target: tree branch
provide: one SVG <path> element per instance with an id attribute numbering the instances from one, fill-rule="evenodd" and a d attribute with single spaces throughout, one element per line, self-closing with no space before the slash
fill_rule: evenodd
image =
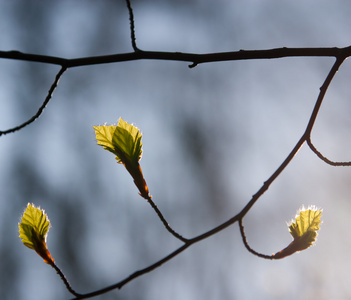
<path id="1" fill-rule="evenodd" d="M 57 265 L 53 262 L 54 261 L 48 263 L 55 269 L 57 273 L 60 277 L 64 283 L 68 291 L 72 294 L 77 297 L 78 297 L 82 295 L 78 293 L 74 290 L 73 289 L 65 276 Z"/>
<path id="2" fill-rule="evenodd" d="M 274 259 L 274 255 L 268 255 L 262 254 L 258 252 L 257 252 L 250 247 L 247 241 L 246 236 L 244 231 L 244 227 L 242 223 L 243 221 L 243 219 L 240 219 L 238 223 L 239 223 L 240 232 L 242 237 L 243 242 L 245 246 L 248 251 L 256 256 L 261 257 L 259 258 L 270 259 Z"/>
<path id="3" fill-rule="evenodd" d="M 183 245 L 167 256 L 153 264 L 132 274 L 125 279 L 115 284 L 88 294 L 84 294 L 74 299 L 82 299 L 97 296 L 117 288 L 119 289 L 132 280 L 159 267 L 185 250 L 192 245 L 205 239 L 223 230 L 236 222 L 239 222 L 239 226 L 243 241 L 244 244 L 248 251 L 262 258 L 271 259 L 275 259 L 274 256 L 265 255 L 257 252 L 250 247 L 247 242 L 242 222 L 244 217 L 251 208 L 270 186 L 274 181 L 283 171 L 296 155 L 301 147 L 310 137 L 312 129 L 317 117 L 326 92 L 334 76 L 345 59 L 346 57 L 343 56 L 336 59 L 321 88 L 306 129 L 301 137 L 287 157 L 274 173 L 264 183 L 257 193 L 253 195 L 251 199 L 242 210 L 242 211 L 227 221 L 216 227 L 194 238 L 186 240 Z"/>
<path id="4" fill-rule="evenodd" d="M 18 131 L 36 120 L 41 114 L 43 110 L 49 101 L 53 92 L 57 85 L 58 81 L 66 69 L 76 67 L 117 62 L 140 60 L 157 60 L 176 61 L 193 62 L 189 67 L 193 67 L 201 63 L 259 59 L 274 59 L 286 57 L 335 57 L 342 60 L 340 64 L 343 60 L 351 55 L 351 46 L 343 48 L 285 48 L 287 47 L 264 50 L 243 50 L 231 52 L 227 52 L 200 54 L 173 52 L 143 51 L 137 51 L 130 53 L 126 53 L 102 56 L 85 57 L 73 59 L 68 59 L 57 57 L 24 53 L 17 51 L 0 51 L 0 58 L 26 61 L 50 64 L 61 65 L 61 69 L 57 75 L 55 80 L 49 91 L 48 95 L 39 109 L 37 113 L 26 122 L 18 126 L 0 132 L 0 136 L 12 132 Z"/>
<path id="5" fill-rule="evenodd" d="M 0 131 L 0 136 L 3 135 L 17 131 L 25 127 L 33 122 L 38 118 L 39 118 L 46 106 L 49 102 L 56 87 L 57 87 L 59 80 L 63 74 L 66 70 L 66 67 L 63 66 L 57 74 L 54 81 L 51 86 L 45 99 L 41 106 L 39 108 L 35 115 L 33 115 L 30 119 L 23 123 L 15 127 L 8 129 L 4 131 Z"/>
<path id="6" fill-rule="evenodd" d="M 115 284 L 99 290 L 90 293 L 84 294 L 81 295 L 71 300 L 90 298 L 100 295 L 101 295 L 115 289 L 120 289 L 129 282 L 149 272 L 150 272 L 159 267 L 173 258 L 185 250 L 190 246 L 191 246 L 191 243 L 185 243 L 185 244 L 174 251 L 162 259 L 151 265 L 143 269 L 137 271 L 121 281 Z"/>
<path id="7" fill-rule="evenodd" d="M 310 137 L 307 141 L 307 143 L 311 150 L 322 160 L 326 163 L 333 166 L 351 166 L 351 162 L 338 162 L 332 161 L 330 160 L 326 157 L 320 152 L 317 149 L 313 144 L 311 141 Z"/>
<path id="8" fill-rule="evenodd" d="M 68 68 L 92 65 L 118 62 L 140 60 L 153 60 L 182 61 L 196 64 L 216 62 L 261 59 L 274 59 L 288 57 L 346 57 L 351 56 L 351 46 L 343 48 L 332 47 L 330 48 L 278 48 L 263 50 L 244 50 L 228 52 L 223 52 L 202 54 L 175 52 L 145 51 L 141 51 L 109 55 L 85 57 L 71 59 L 42 55 L 24 53 L 17 51 L 0 51 L 0 58 L 37 62 L 64 66 Z"/>
<path id="9" fill-rule="evenodd" d="M 135 27 L 134 18 L 133 9 L 132 9 L 130 0 L 126 0 L 126 2 L 129 14 L 130 26 L 131 40 L 132 46 L 135 52 L 140 51 L 136 44 Z"/>
<path id="10" fill-rule="evenodd" d="M 126 0 L 129 16 L 131 41 L 134 52 L 117 54 L 69 59 L 58 57 L 25 53 L 17 51 L 0 51 L 0 58 L 59 65 L 61 68 L 52 84 L 44 101 L 36 113 L 27 121 L 22 124 L 4 131 L 0 131 L 0 136 L 20 130 L 33 122 L 39 117 L 50 100 L 59 80 L 65 71 L 69 68 L 101 64 L 140 60 L 150 60 L 181 61 L 189 63 L 191 68 L 203 63 L 244 60 L 269 59 L 275 59 L 287 57 L 335 57 L 336 60 L 322 86 L 305 131 L 289 154 L 276 170 L 264 183 L 240 212 L 225 222 L 210 230 L 190 239 L 184 238 L 171 228 L 154 202 L 148 197 L 148 201 L 168 231 L 174 236 L 183 242 L 181 246 L 163 258 L 145 268 L 139 270 L 117 283 L 93 292 L 84 294 L 79 294 L 73 290 L 66 278 L 59 268 L 53 262 L 52 266 L 57 272 L 70 292 L 78 299 L 83 299 L 101 295 L 115 289 L 121 289 L 124 285 L 141 276 L 158 268 L 178 255 L 194 244 L 208 238 L 238 222 L 243 242 L 248 251 L 262 258 L 275 259 L 274 255 L 266 255 L 257 252 L 250 247 L 246 238 L 243 223 L 244 217 L 263 194 L 268 190 L 271 185 L 290 163 L 304 143 L 306 142 L 314 153 L 326 163 L 337 166 L 344 165 L 350 166 L 351 162 L 343 163 L 331 161 L 322 155 L 314 146 L 311 141 L 311 133 L 327 90 L 334 76 L 345 59 L 351 55 L 351 46 L 342 48 L 333 47 L 329 48 L 280 48 L 261 50 L 245 50 L 204 54 L 173 52 L 149 51 L 141 51 L 136 44 L 135 27 L 133 11 L 130 0 Z"/>
<path id="11" fill-rule="evenodd" d="M 146 198 L 151 207 L 152 207 L 163 224 L 168 231 L 175 237 L 181 241 L 185 243 L 190 241 L 179 234 L 173 229 L 172 228 L 166 220 L 161 212 L 150 196 L 149 196 Z"/>

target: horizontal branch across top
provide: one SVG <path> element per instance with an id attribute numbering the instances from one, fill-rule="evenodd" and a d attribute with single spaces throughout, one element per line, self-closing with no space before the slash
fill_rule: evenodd
<path id="1" fill-rule="evenodd" d="M 9 59 L 29 61 L 50 64 L 60 65 L 67 68 L 91 65 L 127 61 L 147 59 L 154 60 L 182 61 L 192 63 L 191 68 L 201 63 L 225 61 L 261 59 L 273 59 L 287 57 L 346 57 L 351 56 L 351 46 L 343 48 L 334 47 L 326 48 L 287 48 L 287 47 L 262 50 L 243 50 L 228 52 L 223 52 L 202 54 L 175 52 L 147 51 L 143 51 L 139 50 L 134 52 L 109 55 L 85 57 L 72 59 L 68 59 L 59 57 L 24 53 L 17 51 L 0 51 L 0 58 Z"/>

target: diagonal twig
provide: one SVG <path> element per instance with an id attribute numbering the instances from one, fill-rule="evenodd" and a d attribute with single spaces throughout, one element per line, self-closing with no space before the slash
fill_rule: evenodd
<path id="1" fill-rule="evenodd" d="M 146 199 L 150 205 L 156 213 L 159 218 L 167 230 L 175 237 L 181 241 L 185 243 L 189 241 L 189 239 L 185 238 L 175 231 L 169 224 L 166 220 L 162 213 L 157 206 L 150 196 L 149 195 Z"/>
<path id="2" fill-rule="evenodd" d="M 65 276 L 58 266 L 57 266 L 53 261 L 49 263 L 56 271 L 58 275 L 59 275 L 66 287 L 68 291 L 72 294 L 77 297 L 81 296 L 82 295 L 78 293 L 73 289 Z"/>
<path id="3" fill-rule="evenodd" d="M 23 123 L 15 127 L 2 131 L 0 131 L 0 136 L 3 135 L 10 133 L 16 132 L 16 131 L 20 130 L 33 122 L 37 119 L 39 118 L 46 106 L 49 102 L 56 87 L 57 87 L 59 80 L 64 72 L 65 72 L 67 68 L 63 66 L 57 74 L 54 81 L 51 86 L 45 99 L 41 106 L 40 106 L 38 110 L 30 119 Z"/>

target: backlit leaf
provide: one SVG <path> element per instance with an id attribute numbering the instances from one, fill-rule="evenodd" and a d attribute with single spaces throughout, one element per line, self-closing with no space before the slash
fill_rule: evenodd
<path id="1" fill-rule="evenodd" d="M 306 210 L 301 210 L 299 215 L 296 216 L 295 222 L 292 222 L 289 227 L 290 232 L 294 239 L 302 236 L 308 232 L 312 231 L 313 232 L 317 235 L 317 231 L 321 228 L 319 226 L 321 222 L 321 215 L 322 211 L 317 209 L 313 207 L 310 208 Z M 314 240 L 310 242 L 312 243 Z"/>
<path id="2" fill-rule="evenodd" d="M 306 249 L 312 245 L 315 241 L 317 236 L 317 232 L 320 228 L 322 210 L 319 210 L 314 207 L 310 207 L 307 209 L 302 208 L 300 212 L 296 217 L 294 221 L 289 225 L 289 230 L 294 240 L 286 248 L 279 252 L 274 255 L 276 259 L 285 257 L 299 251 Z"/>
<path id="3" fill-rule="evenodd" d="M 94 126 L 97 142 L 97 144 L 103 146 L 107 150 L 116 155 L 117 162 L 124 165 L 133 178 L 135 184 L 139 190 L 141 196 L 147 199 L 150 198 L 149 192 L 139 164 L 142 154 L 142 141 L 141 143 L 142 134 L 138 128 L 126 122 L 121 117 L 118 122 L 117 126 L 113 125 Z"/>
<path id="4" fill-rule="evenodd" d="M 50 223 L 44 211 L 39 208 L 37 208 L 32 204 L 28 203 L 27 207 L 23 214 L 21 221 L 19 224 L 19 236 L 22 240 L 23 244 L 29 248 L 34 250 L 43 258 L 46 263 L 49 263 L 54 261 L 49 252 L 46 245 L 46 241 L 47 235 L 50 225 Z"/>
<path id="5" fill-rule="evenodd" d="M 94 126 L 95 131 L 96 135 L 97 143 L 102 146 L 107 150 L 115 154 L 118 163 L 129 164 L 136 166 L 141 158 L 142 154 L 142 141 L 141 143 L 142 134 L 138 128 L 125 122 L 121 117 L 118 122 L 117 126 L 113 125 Z"/>

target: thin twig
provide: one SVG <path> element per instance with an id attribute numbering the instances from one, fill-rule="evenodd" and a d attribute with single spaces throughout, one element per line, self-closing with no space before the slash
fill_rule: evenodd
<path id="1" fill-rule="evenodd" d="M 38 118 L 39 118 L 47 104 L 48 104 L 57 85 L 62 75 L 65 71 L 67 67 L 62 67 L 58 73 L 57 74 L 54 81 L 51 86 L 46 97 L 44 101 L 38 110 L 35 115 L 33 115 L 30 119 L 23 123 L 15 127 L 8 129 L 4 131 L 0 131 L 0 136 L 3 135 L 17 131 L 25 127 L 33 122 Z"/>
<path id="2" fill-rule="evenodd" d="M 249 245 L 246 238 L 244 230 L 244 227 L 242 223 L 243 219 L 242 218 L 238 220 L 240 231 L 242 238 L 244 244 L 247 250 L 251 253 L 261 258 L 268 259 L 274 259 L 274 255 L 268 255 L 262 254 L 252 249 Z"/>
<path id="3" fill-rule="evenodd" d="M 311 141 L 310 137 L 307 141 L 307 143 L 311 150 L 322 160 L 326 163 L 333 166 L 351 166 L 351 162 L 338 162 L 332 161 L 330 160 L 326 157 L 320 152 L 317 149 L 313 144 Z"/>
<path id="4" fill-rule="evenodd" d="M 149 195 L 147 199 L 148 202 L 154 210 L 161 221 L 167 230 L 175 237 L 185 243 L 189 241 L 189 240 L 185 238 L 172 229 L 169 224 L 166 220 L 161 212 L 158 208 L 157 206 L 151 198 Z"/>
<path id="5" fill-rule="evenodd" d="M 56 264 L 52 261 L 49 262 L 49 263 L 56 271 L 57 272 L 64 283 L 68 291 L 72 294 L 77 297 L 81 296 L 82 295 L 74 291 L 70 284 L 65 276 Z"/>
<path id="6" fill-rule="evenodd" d="M 185 244 L 174 251 L 162 259 L 151 265 L 143 269 L 137 271 L 121 281 L 115 284 L 96 291 L 78 296 L 71 300 L 82 299 L 91 298 L 96 296 L 101 295 L 115 289 L 120 289 L 129 282 L 145 274 L 154 270 L 170 260 L 188 248 L 193 243 L 185 243 Z"/>
<path id="7" fill-rule="evenodd" d="M 310 136 L 319 111 L 328 88 L 331 82 L 338 70 L 341 65 L 349 55 L 345 53 L 344 54 L 337 57 L 335 62 L 332 67 L 325 80 L 320 88 L 320 92 L 313 110 L 308 124 L 305 132 L 305 136 L 306 140 L 310 139 Z"/>
<path id="8" fill-rule="evenodd" d="M 131 40 L 132 46 L 135 52 L 139 51 L 141 50 L 137 47 L 136 42 L 135 29 L 134 16 L 133 11 L 130 0 L 126 0 L 128 10 L 129 14 L 130 26 Z"/>

